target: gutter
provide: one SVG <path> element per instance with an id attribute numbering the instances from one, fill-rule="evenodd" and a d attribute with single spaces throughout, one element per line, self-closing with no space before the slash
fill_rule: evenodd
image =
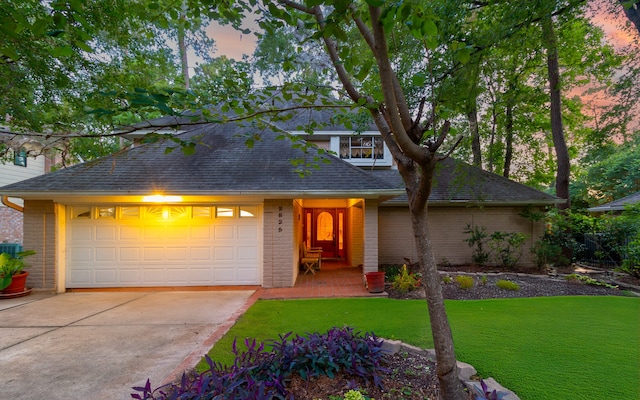
<path id="1" fill-rule="evenodd" d="M 24 213 L 24 208 L 21 206 L 10 201 L 8 196 L 2 196 L 1 199 L 2 204 L 6 206 L 19 212 Z"/>

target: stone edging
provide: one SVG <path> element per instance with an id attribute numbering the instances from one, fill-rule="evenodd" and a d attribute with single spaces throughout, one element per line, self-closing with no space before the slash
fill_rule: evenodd
<path id="1" fill-rule="evenodd" d="M 418 347 L 406 344 L 400 341 L 381 338 L 383 341 L 382 350 L 388 353 L 394 354 L 400 351 L 405 351 L 409 353 L 423 355 L 436 362 L 435 350 L 431 349 L 422 349 Z M 458 374 L 459 378 L 472 393 L 478 394 L 483 394 L 480 382 L 472 379 L 477 373 L 476 369 L 469 364 L 457 360 Z M 494 378 L 489 377 L 483 380 L 488 387 L 489 392 L 496 391 L 501 399 L 506 400 L 520 400 L 518 396 L 513 392 L 501 386 Z"/>

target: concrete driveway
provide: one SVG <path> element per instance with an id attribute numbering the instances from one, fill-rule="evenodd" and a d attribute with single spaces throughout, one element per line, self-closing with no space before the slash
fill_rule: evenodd
<path id="1" fill-rule="evenodd" d="M 213 344 L 212 339 L 234 321 L 246 309 L 254 290 L 238 291 L 178 292 L 99 292 L 52 295 L 37 293 L 18 299 L 4 299 L 0 301 L 0 399 L 130 399 L 131 387 L 144 385 L 148 377 L 155 388 L 191 365 Z"/>

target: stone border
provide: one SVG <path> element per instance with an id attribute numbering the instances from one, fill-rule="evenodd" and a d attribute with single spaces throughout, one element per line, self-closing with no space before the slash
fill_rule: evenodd
<path id="1" fill-rule="evenodd" d="M 390 354 L 394 354 L 401 351 L 405 351 L 412 354 L 424 355 L 432 361 L 436 361 L 435 349 L 422 349 L 418 347 L 406 344 L 400 341 L 380 338 L 383 341 L 382 350 Z M 476 369 L 469 364 L 457 360 L 458 375 L 460 380 L 464 383 L 468 390 L 476 395 L 482 395 L 484 399 L 484 394 L 481 388 L 481 383 L 477 380 L 472 379 L 477 373 Z M 520 400 L 518 396 L 513 392 L 503 387 L 491 377 L 482 379 L 487 386 L 489 391 L 492 392 L 495 390 L 501 400 Z"/>

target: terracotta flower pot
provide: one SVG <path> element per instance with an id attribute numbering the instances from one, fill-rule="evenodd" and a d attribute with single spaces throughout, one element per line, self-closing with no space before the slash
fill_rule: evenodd
<path id="1" fill-rule="evenodd" d="M 365 274 L 366 284 L 367 288 L 370 293 L 380 293 L 384 291 L 385 276 L 385 272 L 369 272 Z"/>
<path id="2" fill-rule="evenodd" d="M 21 293 L 25 291 L 26 279 L 29 274 L 30 273 L 26 271 L 21 272 L 21 273 L 13 275 L 11 284 L 1 292 L 5 294 Z"/>

